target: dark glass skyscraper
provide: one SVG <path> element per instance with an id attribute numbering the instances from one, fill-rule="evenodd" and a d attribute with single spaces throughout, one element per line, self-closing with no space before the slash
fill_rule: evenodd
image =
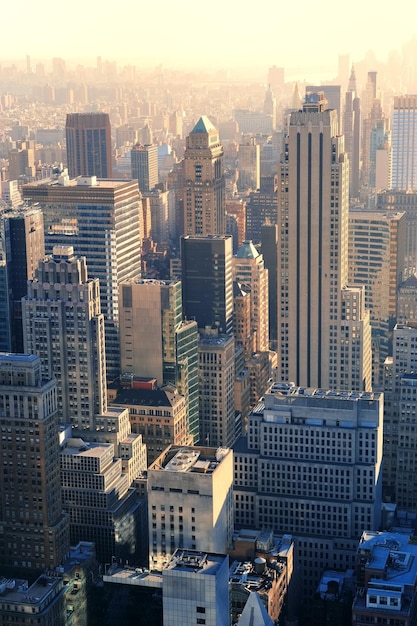
<path id="1" fill-rule="evenodd" d="M 183 298 L 183 314 L 188 319 L 196 319 L 199 329 L 214 328 L 223 334 L 229 334 L 233 332 L 233 286 L 232 263 L 232 236 L 184 236 L 181 241 L 182 276 Z"/>
<path id="2" fill-rule="evenodd" d="M 96 176 L 102 178 L 112 178 L 112 170 L 111 128 L 108 113 L 67 113 L 66 124 L 67 164 L 70 177 L 83 176 Z"/>

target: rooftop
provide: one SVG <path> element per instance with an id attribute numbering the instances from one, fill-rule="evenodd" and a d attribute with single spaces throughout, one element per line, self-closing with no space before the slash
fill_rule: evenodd
<path id="1" fill-rule="evenodd" d="M 149 468 L 149 470 L 161 470 L 178 473 L 190 472 L 202 474 L 212 473 L 219 465 L 225 456 L 232 451 L 227 448 L 217 448 L 194 447 L 192 446 L 179 448 L 175 446 L 169 446 L 154 462 Z"/>
<path id="2" fill-rule="evenodd" d="M 163 577 L 166 573 L 179 572 L 192 572 L 199 575 L 215 575 L 220 567 L 228 557 L 222 554 L 206 553 L 193 550 L 181 549 L 177 549 L 166 567 L 163 571 Z"/>
<path id="3" fill-rule="evenodd" d="M 129 388 L 125 389 L 120 389 L 112 403 L 115 405 L 129 405 L 153 407 L 172 407 L 180 401 L 183 401 L 184 397 L 170 389 L 152 389 Z"/>
<path id="4" fill-rule="evenodd" d="M 366 400 L 377 400 L 381 397 L 381 393 L 377 392 L 357 391 L 338 391 L 324 388 L 304 387 L 297 386 L 293 383 L 275 382 L 271 386 L 266 393 L 268 394 L 286 396 L 299 397 L 320 398 L 328 400 L 343 400 L 356 401 L 365 399 Z"/>
<path id="5" fill-rule="evenodd" d="M 217 130 L 210 120 L 207 116 L 202 116 L 198 121 L 191 132 L 194 133 L 208 133 L 212 131 L 216 131 L 217 133 Z"/>

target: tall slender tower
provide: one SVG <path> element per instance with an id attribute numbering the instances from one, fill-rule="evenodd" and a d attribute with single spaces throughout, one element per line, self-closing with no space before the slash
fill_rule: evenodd
<path id="1" fill-rule="evenodd" d="M 11 331 L 11 352 L 20 353 L 24 352 L 23 343 L 22 310 L 22 298 L 27 295 L 27 282 L 32 278 L 38 263 L 45 256 L 44 233 L 44 223 L 42 211 L 36 208 L 25 208 L 9 212 L 5 214 L 0 227 L 3 231 L 6 250 L 7 271 L 10 291 Z"/>
<path id="2" fill-rule="evenodd" d="M 357 95 L 356 76 L 353 65 L 345 98 L 345 106 L 343 118 L 343 131 L 345 138 L 345 148 L 349 158 L 349 185 L 350 197 L 358 197 L 360 186 L 360 127 L 361 123 L 360 112 L 360 100 Z"/>
<path id="3" fill-rule="evenodd" d="M 416 155 L 417 147 L 417 95 L 406 95 L 404 96 L 395 96 L 394 101 L 393 121 L 392 130 L 392 188 L 397 190 L 408 191 L 417 191 L 417 159 Z"/>
<path id="4" fill-rule="evenodd" d="M 149 192 L 158 184 L 158 148 L 156 144 L 145 145 L 137 144 L 131 148 L 131 162 L 132 178 L 137 179 L 139 184 L 139 188 L 141 192 Z"/>
<path id="5" fill-rule="evenodd" d="M 278 201 L 280 240 L 280 271 L 278 277 L 278 349 L 280 356 L 279 372 L 282 379 L 304 385 L 340 389 L 367 389 L 371 383 L 371 363 L 366 356 L 366 372 L 363 357 L 370 349 L 369 317 L 363 321 L 364 293 L 360 289 L 351 294 L 346 288 L 348 273 L 348 164 L 344 151 L 343 136 L 337 136 L 337 112 L 324 109 L 325 101 L 321 94 L 309 94 L 302 111 L 292 112 L 283 160 L 279 169 Z M 354 356 L 355 370 L 351 370 L 344 362 Z M 367 346 L 359 339 L 365 331 Z"/>
<path id="6" fill-rule="evenodd" d="M 218 131 L 207 117 L 203 116 L 199 120 L 187 138 L 184 159 L 184 229 L 186 235 L 213 235 L 225 233 L 225 181 L 223 171 L 223 149 L 219 139 Z"/>
<path id="7" fill-rule="evenodd" d="M 68 113 L 66 120 L 66 136 L 68 169 L 70 177 L 83 176 L 96 176 L 102 178 L 112 178 L 112 152 L 110 119 L 108 113 Z"/>

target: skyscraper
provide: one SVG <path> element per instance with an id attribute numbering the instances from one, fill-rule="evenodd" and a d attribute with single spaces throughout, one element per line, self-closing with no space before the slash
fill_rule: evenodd
<path id="1" fill-rule="evenodd" d="M 198 344 L 199 362 L 199 411 L 200 443 L 216 447 L 231 447 L 241 431 L 240 416 L 236 425 L 234 386 L 235 378 L 235 341 L 232 335 L 205 334 L 201 337 Z"/>
<path id="2" fill-rule="evenodd" d="M 33 279 L 28 282 L 28 294 L 22 302 L 25 352 L 38 355 L 41 359 L 43 376 L 48 379 L 57 378 L 57 403 L 61 419 L 81 430 L 95 430 L 95 414 L 102 414 L 106 409 L 106 367 L 104 337 L 104 319 L 101 313 L 99 279 L 88 279 L 86 259 L 75 257 L 72 246 L 56 246 L 53 250 L 53 255 L 40 262 Z"/>
<path id="3" fill-rule="evenodd" d="M 68 113 L 66 120 L 66 138 L 68 171 L 71 177 L 84 176 L 96 176 L 100 178 L 112 178 L 112 150 L 110 121 L 108 113 L 92 113 Z"/>
<path id="4" fill-rule="evenodd" d="M 232 260 L 233 272 L 233 279 L 238 282 L 249 288 L 251 309 L 250 322 L 251 320 L 251 331 L 254 335 L 254 350 L 258 352 L 267 352 L 269 348 L 268 294 L 268 271 L 264 265 L 263 255 L 259 253 L 251 241 L 246 240 L 236 253 Z"/>
<path id="5" fill-rule="evenodd" d="M 237 183 L 239 191 L 247 192 L 248 189 L 255 191 L 260 188 L 260 145 L 256 143 L 255 137 L 250 137 L 249 139 L 239 144 L 238 161 L 239 178 Z"/>
<path id="6" fill-rule="evenodd" d="M 181 239 L 183 312 L 186 319 L 196 319 L 199 329 L 203 330 L 207 327 L 216 329 L 222 334 L 230 334 L 233 330 L 233 287 L 232 264 L 232 236 L 186 236 Z"/>
<path id="7" fill-rule="evenodd" d="M 56 381 L 42 378 L 40 358 L 34 355 L 4 354 L 0 355 L 0 428 L 2 435 L 0 443 L 0 459 L 2 470 L 0 497 L 0 561 L 3 566 L 26 567 L 35 569 L 54 568 L 63 562 L 69 551 L 69 537 L 68 520 L 62 508 L 59 462 L 59 445 L 58 436 L 59 416 L 56 398 Z"/>
<path id="8" fill-rule="evenodd" d="M 343 131 L 345 138 L 345 148 L 349 158 L 349 183 L 350 197 L 359 197 L 360 179 L 360 129 L 361 123 L 360 100 L 357 95 L 356 77 L 354 67 L 352 67 L 348 88 L 345 97 L 345 105 L 343 119 Z"/>
<path id="9" fill-rule="evenodd" d="M 137 144 L 131 148 L 131 162 L 132 178 L 138 180 L 140 192 L 148 192 L 152 190 L 158 182 L 158 148 L 156 144 L 146 145 Z"/>
<path id="10" fill-rule="evenodd" d="M 280 254 L 280 271 L 278 275 L 278 351 L 280 355 L 279 376 L 282 380 L 293 381 L 299 384 L 337 389 L 367 389 L 371 383 L 371 372 L 369 319 L 364 312 L 364 294 L 357 290 L 353 294 L 346 288 L 348 275 L 348 168 L 343 146 L 343 136 L 337 136 L 337 113 L 326 109 L 319 93 L 307 97 L 303 110 L 291 114 L 283 161 L 279 167 L 278 197 Z M 348 352 L 355 366 L 353 371 L 344 364 Z"/>
<path id="11" fill-rule="evenodd" d="M 184 164 L 184 234 L 189 235 L 213 235 L 225 233 L 225 182 L 223 170 L 223 149 L 219 139 L 218 131 L 207 117 L 203 116 L 199 120 L 187 138 L 183 164 Z"/>
<path id="12" fill-rule="evenodd" d="M 3 245 L 7 268 L 8 286 L 8 301 L 10 316 L 10 346 L 5 351 L 20 353 L 24 352 L 23 343 L 22 312 L 22 298 L 27 295 L 27 283 L 32 277 L 39 261 L 45 257 L 44 234 L 44 223 L 42 211 L 37 208 L 25 208 L 4 213 L 0 220 L 0 227 L 2 243 L 0 249 Z"/>
<path id="13" fill-rule="evenodd" d="M 233 452 L 226 448 L 218 449 L 211 447 L 186 447 L 179 449 L 170 445 L 148 469 L 148 496 L 149 558 L 151 568 L 162 569 L 163 563 L 168 561 L 177 548 L 185 548 L 195 550 L 211 551 L 225 554 L 231 540 L 233 528 Z"/>
<path id="14" fill-rule="evenodd" d="M 234 446 L 235 464 L 234 492 L 235 506 L 235 525 L 245 527 L 272 528 L 280 532 L 292 532 L 297 538 L 298 562 L 303 578 L 303 587 L 306 594 L 313 593 L 324 568 L 352 567 L 359 535 L 364 527 L 371 528 L 379 527 L 381 511 L 381 494 L 383 395 L 379 393 L 357 392 L 335 392 L 324 389 L 298 388 L 292 384 L 275 383 L 265 394 L 263 402 L 259 403 L 249 416 L 247 440 L 242 439 Z"/>
<path id="15" fill-rule="evenodd" d="M 119 317 L 118 302 L 118 285 L 125 280 L 140 278 L 141 268 L 141 238 L 139 217 L 140 197 L 137 182 L 100 179 L 93 177 L 83 177 L 76 179 L 69 179 L 65 175 L 24 187 L 24 198 L 38 204 L 43 211 L 45 228 L 45 249 L 47 254 L 51 254 L 55 245 L 72 245 L 77 256 L 86 258 L 90 278 L 100 278 L 101 311 L 104 315 L 106 344 L 107 376 L 112 380 L 120 374 L 120 354 L 118 330 Z"/>
<path id="16" fill-rule="evenodd" d="M 397 290 L 403 278 L 403 263 L 405 247 L 405 238 L 406 218 L 405 213 L 352 208 L 349 212 L 349 282 L 353 285 L 364 285 L 366 296 L 365 303 L 370 315 L 372 334 L 373 388 L 381 388 L 383 376 L 383 364 L 389 353 L 390 337 L 396 318 L 396 302 Z"/>
<path id="17" fill-rule="evenodd" d="M 143 280 L 122 283 L 120 287 L 120 299 L 119 304 L 120 318 L 121 368 L 123 373 L 129 373 L 139 376 L 156 378 L 158 386 L 171 383 L 185 396 L 187 403 L 187 423 L 188 433 L 193 435 L 195 443 L 199 438 L 198 415 L 198 377 L 197 322 L 190 320 L 182 321 L 181 281 L 175 280 L 169 281 Z"/>
<path id="18" fill-rule="evenodd" d="M 394 106 L 392 128 L 392 187 L 394 190 L 411 191 L 417 191 L 417 160 L 416 156 L 417 146 L 417 95 L 406 95 L 394 97 Z"/>

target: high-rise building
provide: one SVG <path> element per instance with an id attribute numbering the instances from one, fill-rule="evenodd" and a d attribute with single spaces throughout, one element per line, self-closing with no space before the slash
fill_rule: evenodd
<path id="1" fill-rule="evenodd" d="M 357 93 L 356 77 L 354 67 L 352 67 L 348 88 L 345 97 L 345 105 L 343 117 L 343 132 L 345 139 L 345 148 L 349 158 L 349 189 L 351 198 L 355 198 L 359 197 L 360 183 L 360 155 L 361 139 L 360 135 L 361 121 L 360 100 Z"/>
<path id="2" fill-rule="evenodd" d="M 215 335 L 201 335 L 198 345 L 199 365 L 199 413 L 200 443 L 209 446 L 221 446 L 230 447 L 241 433 L 240 416 L 235 414 L 235 397 L 234 393 L 235 375 L 235 341 L 232 335 Z"/>
<path id="3" fill-rule="evenodd" d="M 278 304 L 277 288 L 278 258 L 278 228 L 277 224 L 265 223 L 261 229 L 261 251 L 264 258 L 265 266 L 268 271 L 268 300 L 269 336 L 270 342 L 274 342 L 274 350 L 277 342 L 277 316 L 278 312 L 277 308 Z"/>
<path id="4" fill-rule="evenodd" d="M 93 112 L 89 113 L 67 113 L 66 124 L 67 165 L 70 177 L 85 176 L 96 176 L 100 178 L 112 178 L 112 148 L 110 120 L 108 113 Z"/>
<path id="5" fill-rule="evenodd" d="M 219 139 L 218 131 L 207 117 L 202 116 L 186 139 L 186 149 L 184 155 L 184 234 L 189 235 L 221 235 L 225 233 L 225 182 L 223 168 L 223 149 Z"/>
<path id="6" fill-rule="evenodd" d="M 406 214 L 389 211 L 376 211 L 352 208 L 349 213 L 349 283 L 353 285 L 365 285 L 365 306 L 369 310 L 372 333 L 373 388 L 381 388 L 383 381 L 383 365 L 389 353 L 390 335 L 395 324 L 397 304 L 397 290 L 403 279 L 403 264 L 405 245 Z"/>
<path id="7" fill-rule="evenodd" d="M 239 144 L 238 161 L 238 165 L 239 177 L 237 183 L 238 191 L 246 192 L 250 189 L 255 191 L 260 188 L 260 145 L 256 143 L 256 139 L 253 136 L 244 142 Z"/>
<path id="8" fill-rule="evenodd" d="M 32 277 L 39 261 L 45 257 L 44 236 L 44 222 L 41 210 L 34 208 L 24 208 L 4 213 L 0 218 L 0 236 L 1 242 L 0 246 L 3 250 L 7 266 L 8 290 L 7 300 L 9 308 L 10 342 L 8 347 L 4 347 L 4 351 L 19 353 L 23 352 L 22 306 L 21 301 L 23 297 L 27 295 L 27 283 Z"/>
<path id="9" fill-rule="evenodd" d="M 411 192 L 387 190 L 377 194 L 377 209 L 389 212 L 406 213 L 406 232 L 404 264 L 403 274 L 404 278 L 416 275 L 417 265 L 417 192 Z"/>
<path id="10" fill-rule="evenodd" d="M 113 559 L 125 561 L 134 561 L 140 551 L 138 520 L 138 503 L 135 489 L 131 485 L 131 478 L 122 457 L 115 458 L 114 447 L 111 443 L 101 442 L 88 442 L 78 437 L 66 439 L 60 455 L 63 504 L 70 521 L 70 533 L 71 545 L 78 543 L 81 539 L 95 543 L 97 559 L 100 563 L 111 563 Z M 133 437 L 139 440 L 135 452 L 137 469 L 142 472 L 146 470 L 146 446 L 142 445 L 141 435 Z"/>
<path id="11" fill-rule="evenodd" d="M 0 457 L 2 469 L 0 496 L 0 561 L 3 566 L 22 567 L 37 569 L 54 568 L 62 564 L 69 551 L 69 539 L 68 520 L 62 508 L 59 462 L 59 443 L 58 436 L 59 416 L 56 398 L 56 380 L 47 380 L 42 376 L 40 358 L 34 355 L 2 354 L 0 356 L 0 427 L 2 435 L 0 443 Z"/>
<path id="12" fill-rule="evenodd" d="M 104 319 L 101 313 L 99 279 L 88 279 L 86 259 L 76 257 L 71 246 L 55 246 L 52 255 L 39 262 L 34 278 L 28 282 L 27 296 L 22 300 L 22 314 L 24 330 L 24 342 L 25 352 L 38 355 L 41 359 L 43 373 L 46 379 L 57 378 L 57 401 L 61 419 L 66 423 L 71 423 L 73 427 L 82 430 L 95 430 L 95 415 L 103 413 L 106 409 L 106 367 L 104 329 Z"/>
<path id="13" fill-rule="evenodd" d="M 398 324 L 417 323 L 417 277 L 413 275 L 408 278 L 398 287 L 397 298 L 397 314 L 396 318 Z"/>
<path id="14" fill-rule="evenodd" d="M 145 145 L 137 144 L 131 148 L 131 164 L 132 178 L 138 180 L 139 188 L 141 192 L 150 192 L 158 183 L 158 146 L 155 144 Z"/>
<path id="15" fill-rule="evenodd" d="M 248 287 L 251 295 L 250 301 L 251 307 L 251 313 L 250 317 L 251 327 L 251 331 L 254 335 L 254 350 L 257 352 L 267 352 L 269 348 L 268 294 L 268 271 L 265 267 L 264 262 L 263 255 L 259 253 L 251 241 L 246 240 L 237 252 L 232 261 L 233 271 L 233 279 Z"/>
<path id="16" fill-rule="evenodd" d="M 276 176 L 270 176 L 266 177 L 261 177 L 260 190 L 249 193 L 246 210 L 246 238 L 251 240 L 257 245 L 261 240 L 261 232 L 262 226 L 266 223 L 277 224 L 277 201 Z"/>
<path id="17" fill-rule="evenodd" d="M 417 364 L 417 328 L 415 323 L 411 322 L 405 324 L 396 324 L 393 333 L 393 346 L 392 357 L 386 361 L 384 393 L 385 397 L 384 428 L 384 456 L 383 481 L 384 495 L 392 501 L 396 502 L 400 508 L 412 512 L 417 512 L 417 490 L 414 479 L 415 473 L 415 455 L 413 451 L 416 445 L 415 423 L 417 414 L 416 409 L 417 404 L 416 399 L 417 382 L 416 378 Z"/>
<path id="18" fill-rule="evenodd" d="M 216 554 L 194 550 L 178 549 L 162 572 L 163 584 L 163 621 L 165 626 L 178 626 L 178 624 L 205 624 L 209 626 L 229 626 L 230 622 L 229 613 L 227 609 L 229 605 L 229 586 L 228 582 L 229 560 L 225 554 Z"/>
<path id="19" fill-rule="evenodd" d="M 417 95 L 394 96 L 394 106 L 392 124 L 392 189 L 402 191 L 417 191 L 417 162 L 415 155 L 417 148 Z"/>
<path id="20" fill-rule="evenodd" d="M 36 203 L 43 210 L 45 230 L 45 252 L 50 255 L 55 245 L 72 245 L 76 256 L 85 256 L 90 277 L 100 279 L 101 311 L 104 315 L 106 347 L 107 379 L 114 380 L 120 373 L 118 285 L 125 280 L 141 278 L 141 238 L 139 217 L 140 199 L 137 181 L 98 180 L 94 177 L 70 179 L 64 175 L 57 178 L 25 186 L 24 197 L 32 203 Z"/>
<path id="21" fill-rule="evenodd" d="M 216 329 L 222 334 L 230 334 L 233 330 L 233 286 L 232 263 L 232 236 L 186 236 L 181 238 L 182 280 L 182 292 L 183 314 L 186 319 L 193 319 L 197 321 L 198 328 L 203 330 L 207 328 Z"/>
<path id="22" fill-rule="evenodd" d="M 323 570 L 327 568 L 337 569 L 353 567 L 358 538 L 364 527 L 379 528 L 381 503 L 383 394 L 366 392 L 339 392 L 322 389 L 296 387 L 292 384 L 274 383 L 249 416 L 248 433 L 234 445 L 235 476 L 234 481 L 235 525 L 239 527 L 271 528 L 278 532 L 289 532 L 296 536 L 298 560 L 304 590 L 307 595 L 315 590 Z"/>
<path id="23" fill-rule="evenodd" d="M 371 384 L 371 363 L 369 318 L 364 309 L 364 293 L 357 289 L 351 293 L 347 287 L 348 273 L 348 164 L 343 148 L 343 136 L 337 136 L 337 113 L 326 109 L 321 94 L 310 94 L 307 99 L 302 111 L 292 112 L 283 160 L 279 167 L 278 197 L 280 256 L 278 279 L 278 328 L 279 378 L 308 386 L 358 390 L 369 389 Z M 355 364 L 353 370 L 344 363 L 349 351 L 349 363 Z"/>
<path id="24" fill-rule="evenodd" d="M 187 403 L 185 397 L 172 385 L 167 385 L 160 388 L 147 389 L 135 387 L 135 380 L 133 376 L 131 387 L 122 386 L 117 391 L 111 402 L 113 406 L 123 406 L 128 408 L 130 421 L 133 432 L 141 435 L 147 449 L 147 467 L 156 460 L 168 445 L 182 446 L 193 445 L 193 437 L 188 434 L 187 413 Z M 164 415 L 161 423 L 161 410 Z M 123 376 L 123 380 L 127 377 Z"/>
<path id="25" fill-rule="evenodd" d="M 322 92 L 327 103 L 327 108 L 337 111 L 338 128 L 341 128 L 342 101 L 341 94 L 341 85 L 309 85 L 305 87 L 306 91 L 306 94 L 318 93 Z"/>
<path id="26" fill-rule="evenodd" d="M 198 447 L 187 447 L 181 448 L 170 446 L 148 469 L 148 515 L 149 537 L 149 564 L 152 569 L 162 569 L 163 564 L 168 562 L 177 548 L 181 548 L 225 554 L 230 544 L 233 531 L 233 451 L 226 448 Z"/>
<path id="27" fill-rule="evenodd" d="M 196 443 L 199 438 L 198 415 L 198 374 L 197 323 L 191 319 L 182 321 L 181 281 L 175 280 L 169 281 L 143 280 L 124 283 L 120 286 L 120 300 L 119 304 L 120 316 L 121 372 L 144 377 L 156 378 L 158 386 L 173 383 L 185 397 L 187 404 L 187 428 Z"/>

